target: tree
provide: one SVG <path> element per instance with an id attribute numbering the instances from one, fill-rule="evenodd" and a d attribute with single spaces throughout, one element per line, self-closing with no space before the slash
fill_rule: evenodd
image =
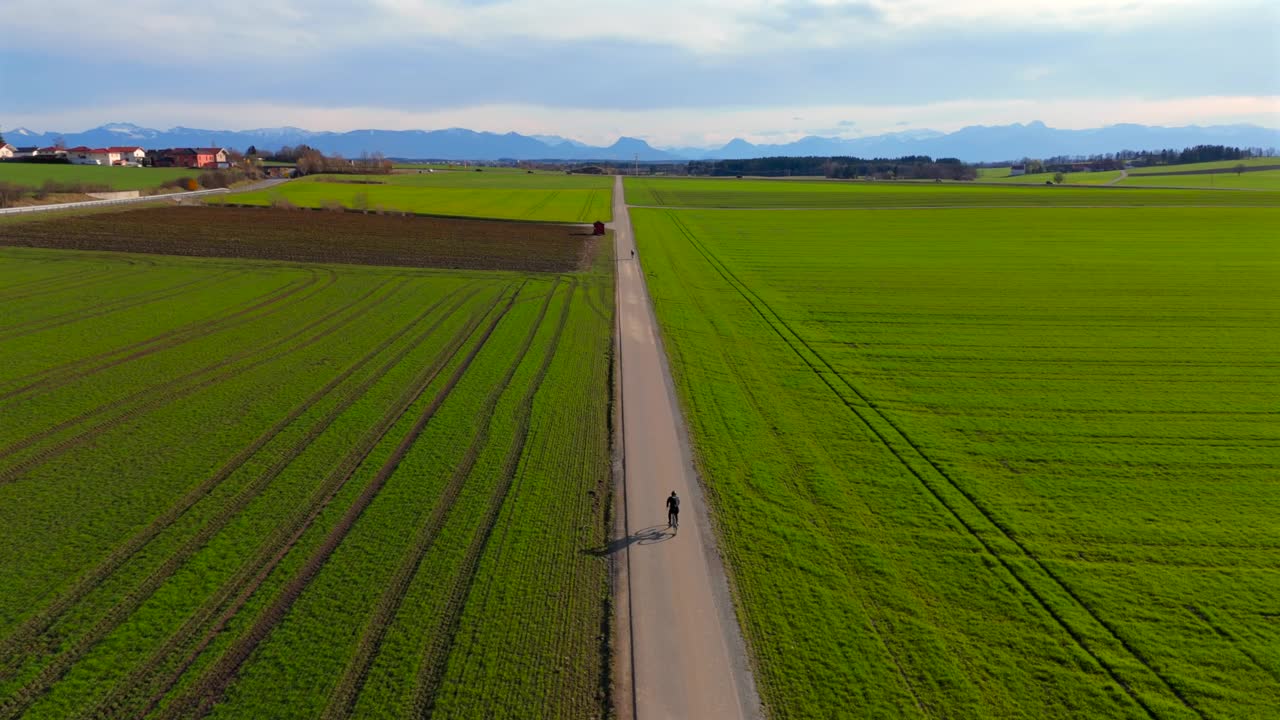
<path id="1" fill-rule="evenodd" d="M 4 138 L 2 132 L 0 132 L 0 146 L 4 145 L 5 143 Z"/>
<path id="2" fill-rule="evenodd" d="M 58 134 L 53 137 L 53 146 L 58 149 L 66 149 L 66 141 L 63 135 Z"/>
<path id="3" fill-rule="evenodd" d="M 1246 171 L 1246 167 L 1244 163 L 1240 163 L 1235 165 L 1233 169 L 1236 174 L 1239 175 Z M 0 140 L 0 143 L 2 143 L 2 140 Z"/>
<path id="4" fill-rule="evenodd" d="M 249 157 L 253 157 L 259 155 L 255 145 L 250 145 L 246 151 L 245 156 Z"/>
<path id="5" fill-rule="evenodd" d="M 1053 178 L 1055 184 L 1062 184 L 1065 180 L 1065 175 L 1061 172 L 1056 172 Z"/>

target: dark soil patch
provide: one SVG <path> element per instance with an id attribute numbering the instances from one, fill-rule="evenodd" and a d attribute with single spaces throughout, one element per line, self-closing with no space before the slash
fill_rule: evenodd
<path id="1" fill-rule="evenodd" d="M 589 269 L 597 241 L 576 226 L 484 220 L 267 209 L 200 207 L 159 207 L 89 215 L 46 219 L 0 226 L 0 246 L 11 246 L 326 263 L 448 268 L 564 272 Z"/>

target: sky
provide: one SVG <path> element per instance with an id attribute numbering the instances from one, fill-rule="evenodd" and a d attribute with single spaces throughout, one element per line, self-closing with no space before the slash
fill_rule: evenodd
<path id="1" fill-rule="evenodd" d="M 1040 120 L 1056 128 L 1088 128 L 1123 122 L 1170 126 L 1248 123 L 1280 128 L 1280 4 L 1269 0 L 506 0 L 223 0 L 201 4 L 162 0 L 5 0 L 0 45 L 0 131 L 23 126 L 38 131 L 76 132 L 109 122 L 235 130 L 289 125 L 314 130 L 453 128 L 561 136 L 604 145 L 625 134 L 664 147 L 718 145 L 738 136 L 757 143 L 787 142 L 808 135 L 855 137 L 927 128 L 939 131 Z"/>

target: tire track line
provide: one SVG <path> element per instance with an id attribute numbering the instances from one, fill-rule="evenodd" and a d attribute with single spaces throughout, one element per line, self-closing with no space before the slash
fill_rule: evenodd
<path id="1" fill-rule="evenodd" d="M 145 272 L 145 269 L 136 269 L 120 274 L 120 268 L 114 267 L 107 270 L 99 271 L 87 277 L 81 277 L 79 282 L 72 282 L 68 284 L 57 284 L 44 286 L 35 291 L 24 294 L 7 296 L 0 299 L 5 302 L 19 300 L 24 300 L 49 294 L 68 291 L 79 288 L 96 284 L 100 281 L 110 279 L 120 279 L 130 277 Z M 64 280 L 69 278 L 60 278 Z"/>
<path id="2" fill-rule="evenodd" d="M 22 299 L 29 296 L 21 293 L 28 293 L 37 294 L 41 292 L 56 290 L 56 286 L 65 282 L 75 282 L 83 279 L 87 276 L 95 277 L 114 273 L 118 268 L 103 269 L 99 267 L 89 267 L 65 274 L 41 278 L 10 286 L 6 289 L 12 292 L 0 295 L 0 302 Z"/>
<path id="3" fill-rule="evenodd" d="M 351 715 L 370 668 L 379 651 L 387 630 L 400 608 L 414 576 L 450 515 L 457 498 L 488 440 L 490 423 L 483 423 L 463 458 L 456 467 L 426 522 L 420 525 L 374 611 L 365 624 L 355 653 L 348 663 L 338 684 L 331 693 L 322 717 L 328 720 L 346 719 Z M 501 380 L 496 384 L 475 416 L 488 418 L 505 392 L 532 344 L 560 282 L 558 277 L 548 292 L 546 300 L 524 341 Z"/>
<path id="4" fill-rule="evenodd" d="M 89 312 L 73 311 L 49 317 L 32 320 L 11 326 L 0 332 L 0 340 L 11 340 L 27 336 L 72 323 L 103 316 L 183 295 L 193 286 L 204 284 L 215 285 L 220 278 L 224 278 L 233 271 L 228 268 L 223 271 L 196 278 L 179 284 L 96 305 Z"/>
<path id="5" fill-rule="evenodd" d="M 203 498 L 211 493 L 287 427 L 457 294 L 463 292 L 462 288 L 442 298 L 295 407 L 196 487 L 192 489 L 147 526 L 118 547 L 50 605 L 28 619 L 0 643 L 0 681 L 9 678 L 23 660 L 22 649 L 38 638 L 64 614 Z M 123 612 L 113 607 L 107 614 L 122 617 L 130 613 L 188 558 L 219 530 L 272 480 L 326 428 L 340 412 L 348 408 L 393 366 L 437 329 L 441 324 L 480 290 L 476 287 L 455 303 L 438 320 L 357 387 L 347 392 L 337 412 L 332 412 L 285 454 L 282 460 L 265 473 L 265 479 L 251 484 L 252 492 L 246 491 L 230 499 L 222 511 L 207 522 L 201 530 L 128 596 L 133 605 Z"/>
<path id="6" fill-rule="evenodd" d="M 254 590 L 270 570 L 260 571 L 262 565 L 273 560 L 278 563 L 288 548 L 276 554 L 275 549 L 289 542 L 289 533 L 295 531 L 293 542 L 303 533 L 332 499 L 403 412 L 421 393 L 499 300 L 500 294 L 490 307 L 466 325 L 433 363 L 416 376 L 421 386 L 415 384 L 400 395 L 400 403 L 385 413 L 379 426 L 366 433 L 361 444 L 352 449 L 312 495 L 309 503 L 294 515 L 290 524 L 278 526 L 259 547 L 253 559 L 243 564 L 231 578 L 189 617 L 182 627 L 120 683 L 93 709 L 82 716 L 94 718 L 121 717 L 129 712 L 127 705 L 134 699 L 134 690 L 144 684 L 166 681 L 172 685 L 195 659 L 195 654 L 174 674 L 164 679 L 161 675 L 163 660 L 178 651 L 239 590 L 249 583 Z M 97 639 L 82 638 L 78 641 L 76 657 L 62 656 L 55 667 L 46 667 L 38 678 L 40 683 L 31 682 L 15 700 L 0 708 L 0 719 L 18 716 L 72 666 Z M 132 602 L 114 611 L 120 617 L 103 619 L 94 634 L 104 635 L 127 617 L 145 598 L 131 598 Z M 179 554 L 189 557 L 209 538 L 197 537 L 189 541 Z M 167 577 L 158 577 L 166 568 L 161 568 L 147 581 L 150 586 L 139 591 L 149 594 L 159 587 Z M 240 500 L 247 502 L 262 489 L 248 487 L 228 505 L 234 505 Z M 285 457 L 271 469 L 277 473 L 293 458 Z M 213 536 L 207 525 L 203 535 Z M 163 691 L 154 701 L 163 697 Z"/>
<path id="7" fill-rule="evenodd" d="M 1050 605 L 1044 595 L 1014 569 L 1012 565 L 953 504 L 945 499 L 883 431 L 873 423 L 835 387 L 827 374 L 834 375 L 882 422 L 889 426 L 899 438 L 925 462 L 1008 542 L 1016 548 L 1113 639 L 1156 678 L 1188 709 L 1204 720 L 1208 717 L 1161 673 L 1155 669 L 1149 660 L 1118 633 L 1114 626 L 1103 619 L 1018 539 L 1012 530 L 996 520 L 994 516 L 911 440 L 909 436 L 865 395 L 839 373 L 754 292 L 696 240 L 693 234 L 674 214 L 668 212 L 674 223 L 698 251 L 805 363 L 862 422 L 936 500 L 1018 583 L 1056 623 L 1066 631 L 1080 649 L 1090 656 L 1126 694 L 1152 718 L 1161 717 L 1120 675 L 1116 667 L 1095 652 L 1081 633 Z M 797 346 L 803 345 L 826 368 L 826 372 L 820 369 Z"/>
<path id="8" fill-rule="evenodd" d="M 114 427 L 134 418 L 149 410 L 153 410 L 186 396 L 313 345 L 354 321 L 388 299 L 388 295 L 344 318 L 294 346 L 253 360 L 239 367 L 229 367 L 240 361 L 286 345 L 315 327 L 330 321 L 355 307 L 392 281 L 388 280 L 356 299 L 323 315 L 300 329 L 260 347 L 248 350 L 156 386 L 139 391 L 125 398 L 111 402 L 14 443 L 0 451 L 0 459 L 27 449 L 42 440 L 110 411 L 140 400 L 139 404 L 80 433 L 41 450 L 0 472 L 0 484 L 14 481 L 28 470 L 91 440 Z M 221 372 L 184 387 L 182 383 L 221 370 Z M 323 292 L 331 283 L 312 294 Z M 331 281 L 336 282 L 336 274 Z"/>
<path id="9" fill-rule="evenodd" d="M 514 480 L 528 437 L 534 400 L 556 354 L 571 307 L 572 291 L 561 312 L 541 364 L 531 381 L 516 411 L 514 434 L 498 481 L 493 491 L 481 525 L 476 532 L 461 565 L 461 576 L 455 579 L 440 622 L 429 637 L 416 678 L 416 687 L 412 707 L 416 717 L 432 717 L 434 704 L 456 637 L 462 614 L 474 583 L 480 561 L 494 531 L 499 514 Z"/>
<path id="10" fill-rule="evenodd" d="M 255 317 L 244 317 L 255 311 L 272 306 L 314 284 L 318 280 L 313 276 L 308 279 L 294 280 L 248 301 L 254 304 L 224 316 L 195 322 L 154 336 L 129 345 L 15 379 L 18 383 L 26 380 L 26 385 L 0 392 L 0 400 L 6 400 L 30 391 L 43 388 L 54 390 L 70 382 L 84 378 L 118 365 L 206 336 L 216 331 L 233 327 L 270 315 L 286 306 L 279 307 Z M 100 366 L 87 370 L 79 370 L 96 362 L 103 362 Z M 130 353 L 113 360 L 109 359 L 122 353 Z"/>
<path id="11" fill-rule="evenodd" d="M 282 618 L 385 484 L 439 409 L 443 405 L 514 304 L 522 288 L 514 293 L 500 312 L 496 314 L 473 346 L 375 475 L 302 567 L 270 605 L 258 615 L 254 624 L 231 645 L 201 676 L 188 690 L 163 709 L 158 718 L 202 716 L 219 699 L 245 660 Z M 226 624 L 243 606 L 333 497 L 331 493 L 321 506 L 315 508 L 304 525 L 296 530 L 285 544 L 217 620 L 171 678 L 176 681 L 224 628 Z M 172 687 L 172 680 L 151 700 L 141 716 L 148 714 Z M 431 379 L 445 366 L 441 363 Z M 413 401 L 420 397 L 421 391 L 413 394 Z M 369 454 L 362 453 L 361 462 Z"/>

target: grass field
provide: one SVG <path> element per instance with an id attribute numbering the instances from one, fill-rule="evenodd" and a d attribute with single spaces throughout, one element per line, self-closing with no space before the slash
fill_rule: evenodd
<path id="1" fill-rule="evenodd" d="M 11 549 L 0 555 L 0 718 L 227 717 L 599 717 L 605 708 L 602 639 L 608 588 L 608 565 L 587 550 L 604 545 L 609 491 L 608 388 L 612 323 L 612 259 L 606 242 L 593 267 L 583 272 L 454 271 L 0 247 L 0 547 Z"/>
<path id="2" fill-rule="evenodd" d="M 61 183 L 79 183 L 102 184 L 114 190 L 142 190 L 159 187 L 163 182 L 174 179 L 197 176 L 201 171 L 182 168 L 155 168 L 95 166 L 2 162 L 0 166 L 0 182 L 8 182 L 27 187 L 38 187 L 48 179 Z"/>
<path id="3" fill-rule="evenodd" d="M 321 207 L 335 201 L 347 207 L 375 208 L 436 215 L 582 223 L 611 219 L 611 178 L 597 176 L 508 173 L 439 172 L 427 174 L 396 174 L 380 176 L 317 176 L 291 182 L 267 191 L 237 194 L 217 201 L 237 204 L 268 205 L 278 198 L 301 207 Z"/>
<path id="4" fill-rule="evenodd" d="M 1280 158 L 1274 157 L 1257 157 L 1231 161 L 1221 161 L 1175 165 L 1159 165 L 1131 168 L 1128 174 L 1135 175 L 1175 172 L 1184 172 L 1214 170 L 1229 172 L 1237 166 L 1242 164 L 1248 167 L 1264 167 L 1280 165 Z"/>
<path id="5" fill-rule="evenodd" d="M 1011 186 L 1007 188 L 977 185 L 877 182 L 783 181 L 677 179 L 628 180 L 626 193 L 630 204 L 643 206 L 729 208 L 891 208 L 967 206 L 1008 207 L 1143 205 L 1161 206 L 1198 205 L 1280 205 L 1280 193 L 1248 193 L 1189 190 L 1133 189 Z"/>
<path id="6" fill-rule="evenodd" d="M 1101 171 L 1095 172 L 1064 173 L 1064 183 L 1082 185 L 1105 185 L 1119 178 L 1121 174 L 1120 171 Z M 1006 172 L 1003 176 L 987 177 L 978 177 L 985 182 L 995 182 L 1007 184 L 1019 184 L 1042 185 L 1055 180 L 1056 172 L 1029 174 L 1011 177 Z"/>
<path id="7" fill-rule="evenodd" d="M 1207 174 L 1169 175 L 1130 175 L 1118 184 L 1127 187 L 1173 186 L 1230 189 L 1269 190 L 1280 190 L 1280 170 L 1262 170 L 1237 174 L 1233 172 L 1218 172 Z"/>
<path id="8" fill-rule="evenodd" d="M 1280 502 L 1274 484 L 1280 468 L 1280 331 L 1280 257 L 1273 244 L 1280 208 L 1075 208 L 858 211 L 633 210 L 639 246 L 747 635 L 770 717 L 1133 718 L 1267 718 L 1280 706 Z"/>

